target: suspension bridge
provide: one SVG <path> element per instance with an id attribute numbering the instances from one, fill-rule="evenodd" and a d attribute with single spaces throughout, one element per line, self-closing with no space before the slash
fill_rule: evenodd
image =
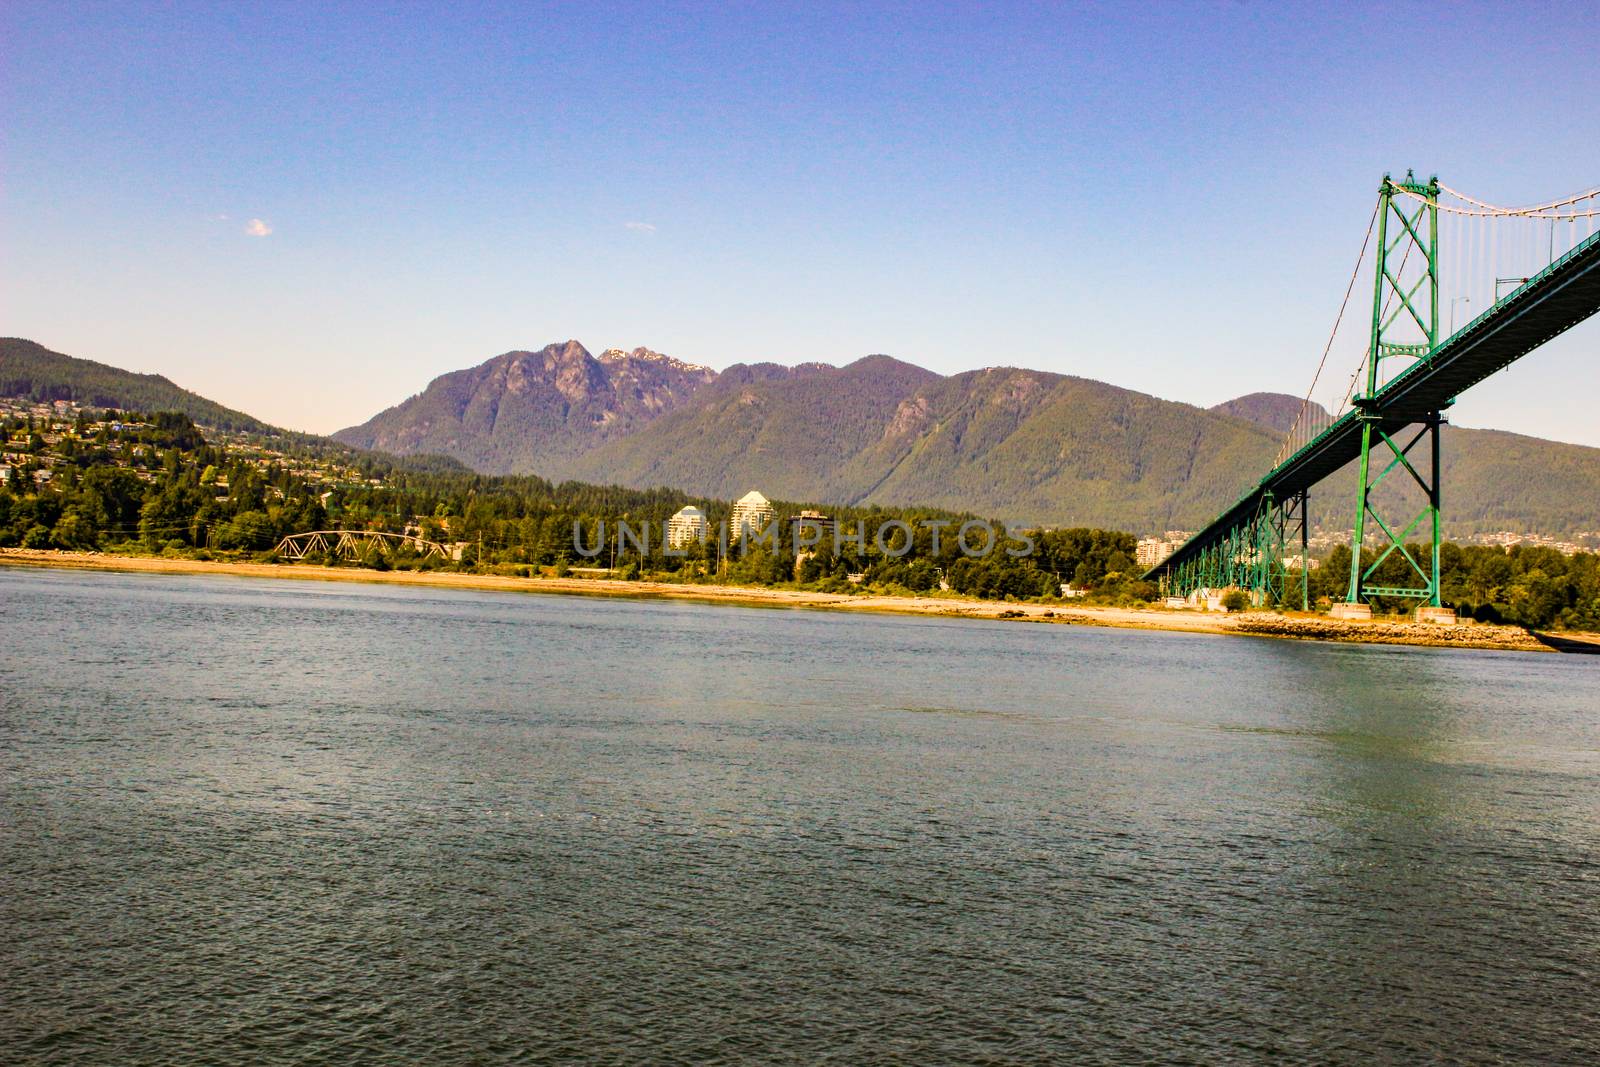
<path id="1" fill-rule="evenodd" d="M 353 560 L 364 558 L 371 550 L 389 554 L 401 547 L 408 547 L 419 555 L 449 558 L 449 552 L 443 545 L 416 536 L 368 530 L 323 530 L 290 535 L 283 538 L 275 548 L 276 554 L 288 560 L 301 560 L 310 555 L 327 555 Z"/>
<path id="2" fill-rule="evenodd" d="M 1351 282 L 1305 399 L 1271 469 L 1239 499 L 1145 575 L 1169 595 L 1188 596 L 1238 587 L 1262 604 L 1308 609 L 1309 492 L 1315 485 L 1356 461 L 1350 571 L 1345 597 L 1333 610 L 1344 617 L 1369 617 L 1374 597 L 1418 602 L 1420 618 L 1442 616 L 1439 563 L 1441 509 L 1440 432 L 1448 408 L 1467 390 L 1600 310 L 1600 188 L 1530 207 L 1502 208 L 1409 173 L 1403 181 L 1385 174 Z M 1363 353 L 1347 385 L 1325 405 L 1315 400 L 1370 247 L 1374 302 Z M 1374 493 L 1391 476 L 1410 485 L 1409 497 L 1421 507 L 1385 516 Z M 1396 554 L 1408 564 L 1406 585 L 1376 584 L 1378 569 Z M 1453 322 L 1457 306 L 1481 310 L 1457 330 Z M 1408 542 L 1414 536 L 1431 544 L 1431 550 Z"/>

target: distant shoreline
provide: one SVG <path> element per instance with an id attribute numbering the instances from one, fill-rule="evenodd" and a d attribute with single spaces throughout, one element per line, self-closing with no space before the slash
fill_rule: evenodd
<path id="1" fill-rule="evenodd" d="M 203 575 L 347 582 L 528 593 L 551 593 L 643 599 L 675 599 L 757 606 L 802 608 L 1041 623 L 1072 624 L 1179 632 L 1460 648 L 1550 652 L 1558 649 L 1520 628 L 1477 624 L 1450 626 L 1385 621 L 1361 622 L 1335 620 L 1322 616 L 1285 616 L 1262 612 L 1230 614 L 1091 606 L 1060 606 L 953 598 L 841 594 L 768 588 L 549 577 L 528 578 L 446 572 L 377 571 L 365 568 L 243 562 L 223 562 L 46 550 L 0 549 L 0 565 L 171 575 Z M 1563 635 L 1554 642 L 1600 647 L 1600 635 Z"/>

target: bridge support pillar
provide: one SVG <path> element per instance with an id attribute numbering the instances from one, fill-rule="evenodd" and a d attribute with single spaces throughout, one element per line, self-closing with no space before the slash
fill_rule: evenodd
<path id="1" fill-rule="evenodd" d="M 1285 536 L 1281 543 L 1286 542 L 1288 533 L 1298 526 L 1299 538 L 1299 590 L 1290 588 L 1291 570 L 1283 564 L 1283 586 L 1281 592 L 1281 604 L 1286 607 L 1293 601 L 1298 600 L 1300 610 L 1309 612 L 1309 537 L 1308 490 L 1301 490 L 1286 501 L 1282 511 Z"/>

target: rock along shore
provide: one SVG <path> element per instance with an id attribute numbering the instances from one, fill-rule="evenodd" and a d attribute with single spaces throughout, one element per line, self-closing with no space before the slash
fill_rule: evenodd
<path id="1" fill-rule="evenodd" d="M 1554 651 L 1532 634 L 1518 627 L 1477 623 L 1450 625 L 1382 620 L 1366 621 L 1339 620 L 1325 617 L 1285 616 L 1264 612 L 1251 612 L 1228 617 L 1231 632 L 1263 636 L 1332 641 L 1422 645 L 1426 646 L 1529 651 Z"/>

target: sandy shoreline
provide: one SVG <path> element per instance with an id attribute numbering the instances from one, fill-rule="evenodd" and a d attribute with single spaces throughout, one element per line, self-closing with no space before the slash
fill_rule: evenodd
<path id="1" fill-rule="evenodd" d="M 1055 606 L 941 597 L 903 597 L 840 594 L 767 588 L 549 577 L 529 578 L 442 572 L 407 572 L 292 564 L 237 563 L 43 550 L 0 549 L 0 565 L 28 566 L 154 574 L 201 575 L 371 583 L 463 589 L 661 599 L 678 599 L 736 604 L 1102 626 L 1195 633 L 1523 651 L 1556 651 L 1552 646 L 1519 628 L 1478 624 L 1447 626 L 1388 621 L 1348 622 L 1321 616 L 1288 616 L 1264 613 L 1229 615 L 1202 612 L 1086 606 Z M 1600 635 L 1564 634 L 1554 642 L 1600 648 Z"/>

